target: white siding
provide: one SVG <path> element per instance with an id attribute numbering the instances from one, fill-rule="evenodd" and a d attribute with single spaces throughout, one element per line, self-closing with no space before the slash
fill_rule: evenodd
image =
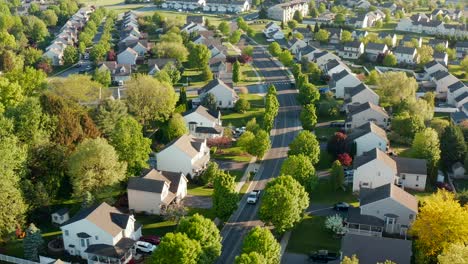
<path id="1" fill-rule="evenodd" d="M 356 156 L 360 156 L 361 155 L 365 152 L 378 148 L 383 151 L 386 152 L 387 148 L 387 142 L 382 138 L 374 133 L 371 132 L 358 138 L 355 140 L 356 146 Z"/>
<path id="2" fill-rule="evenodd" d="M 373 121 L 378 125 L 385 128 L 387 127 L 387 116 L 386 116 L 379 112 L 371 109 L 366 110 L 352 116 L 351 128 L 355 128 L 360 126 L 368 122 L 369 121 Z"/>
<path id="3" fill-rule="evenodd" d="M 158 193 L 146 192 L 136 190 L 128 189 L 128 193 L 129 209 L 138 212 L 146 212 L 152 214 L 160 214 L 160 206 L 162 201 L 161 198 L 161 194 Z"/>
<path id="4" fill-rule="evenodd" d="M 424 191 L 426 182 L 427 175 L 419 174 L 413 174 L 403 173 L 399 175 L 400 177 L 400 181 L 405 188 L 408 188 L 420 191 Z"/>
<path id="5" fill-rule="evenodd" d="M 353 183 L 353 191 L 359 191 L 362 184 L 367 183 L 367 186 L 363 185 L 363 187 L 376 188 L 389 183 L 394 183 L 395 179 L 396 172 L 390 167 L 382 161 L 376 159 L 365 164 L 359 167 L 354 170 Z"/>
<path id="6" fill-rule="evenodd" d="M 192 162 L 190 157 L 185 153 L 174 146 L 170 146 L 157 154 L 157 169 L 160 170 L 174 172 L 181 172 L 185 175 L 189 174 L 193 175 L 192 168 Z"/>
<path id="7" fill-rule="evenodd" d="M 380 200 L 360 207 L 361 209 L 361 214 L 367 215 L 371 215 L 379 218 L 385 221 L 385 214 L 394 214 L 399 216 L 396 223 L 397 223 L 395 232 L 399 232 L 399 226 L 404 225 L 410 226 L 416 217 L 417 213 L 404 206 L 391 198 L 385 198 L 387 199 Z M 412 215 L 412 219 L 410 219 L 410 215 Z"/>

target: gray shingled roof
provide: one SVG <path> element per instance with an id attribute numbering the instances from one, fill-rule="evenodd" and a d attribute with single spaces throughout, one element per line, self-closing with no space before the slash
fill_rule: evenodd
<path id="1" fill-rule="evenodd" d="M 168 143 L 160 152 L 162 152 L 167 148 L 174 145 L 175 146 L 185 153 L 191 157 L 195 157 L 200 151 L 201 147 L 201 145 L 206 141 L 202 139 L 198 139 L 190 135 L 185 134 L 180 137 Z"/>
<path id="2" fill-rule="evenodd" d="M 457 102 L 460 102 L 461 101 L 467 97 L 468 97 L 468 92 L 466 91 L 464 92 L 455 98 L 456 103 Z"/>
<path id="3" fill-rule="evenodd" d="M 377 43 L 373 43 L 371 42 L 367 44 L 365 48 L 367 50 L 374 50 L 381 51 L 385 48 L 386 44 Z"/>
<path id="4" fill-rule="evenodd" d="M 418 200 L 412 195 L 395 185 L 391 183 L 372 189 L 361 188 L 360 197 L 360 205 L 361 207 L 387 198 L 391 198 L 403 205 L 414 212 L 418 213 Z"/>
<path id="5" fill-rule="evenodd" d="M 466 86 L 465 85 L 463 82 L 459 81 L 456 82 L 448 86 L 448 90 L 453 93 L 454 92 Z"/>
<path id="6" fill-rule="evenodd" d="M 219 110 L 217 113 L 213 111 L 211 111 L 204 107 L 200 105 L 200 106 L 185 113 L 184 116 L 186 116 L 195 112 L 208 119 L 211 121 L 217 121 L 217 120 L 219 116 Z"/>
<path id="7" fill-rule="evenodd" d="M 427 163 L 425 159 L 420 159 L 401 157 L 392 156 L 393 160 L 395 160 L 399 174 L 403 173 L 414 174 L 420 174 L 427 175 Z"/>
<path id="8" fill-rule="evenodd" d="M 336 82 L 349 75 L 351 74 L 346 70 L 342 70 L 341 72 L 335 73 L 333 74 L 331 78 Z"/>
<path id="9" fill-rule="evenodd" d="M 376 134 L 388 142 L 386 131 L 381 128 L 373 123 L 373 122 L 370 121 L 356 128 L 348 135 L 347 140 L 353 141 L 354 140 L 360 137 L 372 132 Z"/>
<path id="10" fill-rule="evenodd" d="M 368 109 L 372 109 L 382 114 L 383 115 L 388 117 L 388 113 L 382 108 L 370 102 L 366 102 L 357 106 L 354 106 L 350 107 L 348 116 L 350 117 L 352 116 Z"/>
<path id="11" fill-rule="evenodd" d="M 441 64 L 435 60 L 433 60 L 429 62 L 424 65 L 425 68 L 430 68 L 438 64 Z"/>
<path id="12" fill-rule="evenodd" d="M 451 74 L 447 72 L 442 70 L 437 70 L 439 71 L 435 72 L 431 75 L 434 79 L 439 80 L 440 80 L 450 75 Z"/>
<path id="13" fill-rule="evenodd" d="M 381 150 L 377 148 L 374 149 L 369 151 L 362 154 L 362 155 L 355 157 L 353 164 L 354 169 L 358 168 L 363 165 L 366 164 L 371 161 L 378 159 L 382 161 L 388 165 L 390 167 L 397 173 L 397 166 L 395 161 L 385 153 Z"/>
<path id="14" fill-rule="evenodd" d="M 396 46 L 395 53 L 406 54 L 408 54 L 413 55 L 416 50 L 416 48 L 406 47 L 402 46 L 398 46 L 397 48 Z"/>
<path id="15" fill-rule="evenodd" d="M 88 247 L 85 251 L 86 253 L 90 253 L 96 255 L 102 256 L 106 256 L 112 258 L 116 258 L 118 259 L 122 257 L 132 248 L 135 243 L 136 242 L 132 239 L 123 237 L 115 246 L 113 246 L 105 244 L 93 244 Z"/>

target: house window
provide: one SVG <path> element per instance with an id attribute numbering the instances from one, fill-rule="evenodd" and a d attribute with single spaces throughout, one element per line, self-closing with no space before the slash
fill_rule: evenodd
<path id="1" fill-rule="evenodd" d="M 81 247 L 84 248 L 89 246 L 89 240 L 88 238 L 86 239 L 80 239 Z"/>
<path id="2" fill-rule="evenodd" d="M 222 101 L 219 101 L 219 106 L 222 106 Z"/>
<path id="3" fill-rule="evenodd" d="M 95 236 L 95 240 L 99 240 L 99 237 L 97 236 Z"/>
<path id="4" fill-rule="evenodd" d="M 65 236 L 69 236 L 69 231 L 68 230 L 64 230 L 64 232 Z"/>
<path id="5" fill-rule="evenodd" d="M 410 220 L 413 220 L 414 216 L 413 214 L 410 214 L 409 217 Z"/>
<path id="6" fill-rule="evenodd" d="M 402 180 L 405 180 L 406 179 L 406 175 L 404 174 L 402 174 Z"/>
<path id="7" fill-rule="evenodd" d="M 370 185 L 366 182 L 361 184 L 363 185 L 361 186 L 366 186 Z"/>
<path id="8" fill-rule="evenodd" d="M 416 181 L 419 181 L 419 176 L 416 176 Z"/>
<path id="9" fill-rule="evenodd" d="M 57 216 L 54 216 L 54 220 L 58 220 Z"/>

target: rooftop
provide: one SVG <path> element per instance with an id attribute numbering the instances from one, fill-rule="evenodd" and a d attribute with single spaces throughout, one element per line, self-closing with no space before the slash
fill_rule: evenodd
<path id="1" fill-rule="evenodd" d="M 384 199 L 391 198 L 416 213 L 418 212 L 418 200 L 414 196 L 395 185 L 391 183 L 372 189 L 361 188 L 360 196 L 359 201 L 360 199 L 360 205 L 361 207 Z"/>

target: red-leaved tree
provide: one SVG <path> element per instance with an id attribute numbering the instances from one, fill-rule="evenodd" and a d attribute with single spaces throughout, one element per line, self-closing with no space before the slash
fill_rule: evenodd
<path id="1" fill-rule="evenodd" d="M 337 158 L 343 166 L 350 166 L 352 163 L 352 157 L 347 153 L 341 153 L 343 154 L 338 154 Z"/>

